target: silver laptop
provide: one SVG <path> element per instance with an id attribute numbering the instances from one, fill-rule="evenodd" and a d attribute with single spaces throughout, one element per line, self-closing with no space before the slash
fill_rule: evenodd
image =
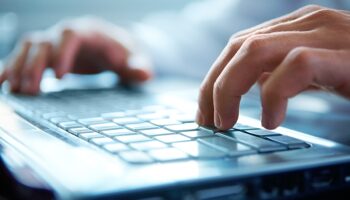
<path id="1" fill-rule="evenodd" d="M 8 172 L 22 189 L 24 197 L 45 191 L 44 197 L 63 199 L 86 199 L 105 198 L 128 199 L 269 199 L 294 198 L 342 187 L 350 184 L 350 148 L 329 140 L 281 127 L 271 131 L 261 128 L 259 120 L 241 115 L 237 124 L 225 133 L 209 127 L 199 127 L 194 120 L 198 82 L 191 81 L 163 79 L 154 81 L 142 87 L 125 87 L 82 89 L 66 89 L 61 91 L 47 92 L 35 97 L 16 95 L 4 92 L 0 104 L 0 140 L 2 161 Z M 244 98 L 242 108 L 258 109 L 258 101 L 248 95 Z"/>

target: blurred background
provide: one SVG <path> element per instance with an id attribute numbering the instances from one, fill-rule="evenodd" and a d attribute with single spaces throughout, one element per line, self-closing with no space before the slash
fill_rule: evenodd
<path id="1" fill-rule="evenodd" d="M 151 1 L 137 0 L 62 0 L 0 0 L 0 58 L 2 58 L 6 55 L 13 45 L 14 41 L 23 33 L 32 30 L 43 29 L 65 18 L 72 18 L 84 15 L 94 15 L 99 16 L 113 22 L 123 25 L 133 21 L 137 21 L 150 14 L 153 12 L 170 11 L 174 11 L 182 9 L 188 2 L 199 1 L 197 0 L 178 0 L 174 1 L 154 0 Z"/>

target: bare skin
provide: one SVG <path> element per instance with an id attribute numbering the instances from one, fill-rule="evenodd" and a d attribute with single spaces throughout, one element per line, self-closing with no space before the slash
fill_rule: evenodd
<path id="1" fill-rule="evenodd" d="M 57 77 L 60 78 L 67 73 L 75 73 L 88 74 L 97 73 L 106 70 L 110 70 L 116 72 L 120 77 L 122 81 L 129 82 L 142 82 L 151 78 L 150 66 L 130 66 L 129 59 L 136 54 L 134 44 L 128 33 L 121 29 L 111 24 L 95 18 L 83 18 L 74 20 L 61 22 L 45 31 L 31 33 L 26 36 L 20 41 L 8 60 L 5 69 L 0 77 L 0 83 L 9 80 L 11 91 L 34 95 L 40 91 L 40 83 L 44 70 L 48 67 L 53 68 Z"/>
<path id="2" fill-rule="evenodd" d="M 268 129 L 274 129 L 284 121 L 288 99 L 305 90 L 312 88 L 326 89 L 350 99 L 350 12 L 346 11 L 330 9 L 318 6 L 307 6 L 289 14 L 236 34 L 232 36 L 227 45 L 212 66 L 201 86 L 199 98 L 199 106 L 197 114 L 197 122 L 202 125 L 214 125 L 221 130 L 225 130 L 233 126 L 238 120 L 240 99 L 256 82 L 262 83 L 261 89 L 262 111 L 262 125 Z"/>

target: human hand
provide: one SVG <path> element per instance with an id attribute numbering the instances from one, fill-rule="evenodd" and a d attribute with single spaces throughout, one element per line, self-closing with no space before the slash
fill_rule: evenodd
<path id="1" fill-rule="evenodd" d="M 289 14 L 262 24 L 234 35 L 230 39 L 228 43 L 212 66 L 201 86 L 199 98 L 199 107 L 197 113 L 197 122 L 202 125 L 213 125 L 222 130 L 230 129 L 238 120 L 240 97 L 247 92 L 254 83 L 258 81 L 262 82 L 261 90 L 262 116 L 262 125 L 268 129 L 276 128 L 284 120 L 288 99 L 307 89 L 314 88 L 330 90 L 350 99 L 350 12 L 341 10 L 330 9 L 318 6 L 307 6 Z"/>
<path id="2" fill-rule="evenodd" d="M 142 82 L 148 80 L 151 76 L 150 66 L 149 62 L 145 62 L 137 66 L 132 66 L 130 59 L 139 56 L 138 50 L 130 36 L 126 31 L 107 22 L 94 18 L 89 17 L 68 21 L 63 21 L 45 31 L 30 33 L 20 41 L 5 64 L 6 67 L 0 76 L 0 84 L 7 80 L 9 81 L 11 91 L 34 95 L 40 91 L 40 82 L 44 71 L 47 67 L 51 67 L 55 72 L 57 78 L 61 78 L 66 72 L 87 74 L 96 73 L 106 70 L 115 71 L 123 82 Z"/>

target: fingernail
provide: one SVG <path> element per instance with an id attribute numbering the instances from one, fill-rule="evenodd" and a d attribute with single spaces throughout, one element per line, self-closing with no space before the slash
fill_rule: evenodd
<path id="1" fill-rule="evenodd" d="M 215 110 L 214 122 L 216 127 L 220 129 L 222 124 L 220 123 L 222 123 L 221 118 L 218 112 L 216 111 Z"/>

